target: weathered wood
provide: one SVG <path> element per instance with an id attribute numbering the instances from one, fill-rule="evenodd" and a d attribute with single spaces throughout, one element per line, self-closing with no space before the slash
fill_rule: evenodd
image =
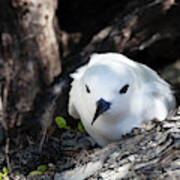
<path id="1" fill-rule="evenodd" d="M 132 136 L 127 136 L 122 139 L 119 143 L 112 144 L 102 149 L 97 149 L 89 152 L 88 157 L 83 151 L 78 154 L 74 160 L 75 167 L 69 169 L 63 172 L 55 174 L 55 180 L 81 180 L 85 179 L 92 180 L 98 179 L 107 180 L 130 179 L 179 179 L 180 177 L 179 163 L 180 151 L 179 152 L 180 144 L 179 140 L 180 136 L 180 116 L 178 115 L 174 118 L 162 122 L 149 122 L 146 128 L 139 129 L 130 134 Z M 82 161 L 78 161 L 79 158 Z M 78 164 L 75 162 L 79 162 Z"/>
<path id="2" fill-rule="evenodd" d="M 60 74 L 61 70 L 59 54 L 59 50 L 53 23 L 57 6 L 57 0 L 44 0 L 37 1 L 29 0 L 2 0 L 0 3 L 0 24 L 1 48 L 0 48 L 4 63 L 5 75 L 5 83 L 3 95 L 3 107 L 5 118 L 5 128 L 12 127 L 16 125 L 21 125 L 26 114 L 32 111 L 34 101 L 38 93 L 42 91 L 50 84 L 54 81 L 54 77 Z"/>

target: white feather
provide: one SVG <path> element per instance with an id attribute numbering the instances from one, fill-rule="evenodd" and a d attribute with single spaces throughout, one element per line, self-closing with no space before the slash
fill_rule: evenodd
<path id="1" fill-rule="evenodd" d="M 68 108 L 70 115 L 77 119 L 81 119 L 84 126 L 87 131 L 95 140 L 99 145 L 103 146 L 111 142 L 119 140 L 123 134 L 129 133 L 134 127 L 139 127 L 142 122 L 154 119 L 163 120 L 175 109 L 176 104 L 175 99 L 168 83 L 163 80 L 155 71 L 140 63 L 135 62 L 120 54 L 114 53 L 106 53 L 104 54 L 95 54 L 91 56 L 90 62 L 86 65 L 78 69 L 75 73 L 71 75 L 73 79 L 69 100 L 69 108 Z M 111 103 L 111 107 L 107 111 L 100 115 L 93 125 L 91 125 L 96 109 L 96 102 L 102 98 Z M 119 90 L 126 84 L 130 85 L 126 94 L 119 94 Z M 88 86 L 91 92 L 89 93 L 86 92 L 86 86 Z"/>

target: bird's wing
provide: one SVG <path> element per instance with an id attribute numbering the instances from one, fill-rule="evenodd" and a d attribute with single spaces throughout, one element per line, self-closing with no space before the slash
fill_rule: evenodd
<path id="1" fill-rule="evenodd" d="M 154 114 L 155 117 L 152 117 L 161 120 L 163 120 L 175 109 L 176 105 L 175 99 L 173 95 L 173 91 L 171 89 L 170 85 L 162 79 L 160 77 L 156 72 L 146 66 L 142 64 L 139 64 L 139 70 L 138 72 L 142 74 L 140 76 L 143 83 L 142 84 L 142 95 L 144 98 L 146 105 L 144 110 L 147 111 L 148 109 L 149 113 L 145 112 L 148 114 Z"/>

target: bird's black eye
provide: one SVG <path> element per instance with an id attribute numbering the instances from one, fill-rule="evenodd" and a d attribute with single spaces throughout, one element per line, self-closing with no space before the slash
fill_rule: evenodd
<path id="1" fill-rule="evenodd" d="M 122 94 L 126 93 L 129 87 L 129 85 L 127 84 L 124 86 L 123 86 L 119 92 L 121 94 Z"/>
<path id="2" fill-rule="evenodd" d="M 85 86 L 87 93 L 90 93 L 90 90 L 88 86 L 86 84 Z"/>

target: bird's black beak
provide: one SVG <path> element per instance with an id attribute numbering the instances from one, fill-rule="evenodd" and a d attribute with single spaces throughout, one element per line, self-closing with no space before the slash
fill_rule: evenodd
<path id="1" fill-rule="evenodd" d="M 95 114 L 91 123 L 92 126 L 96 120 L 99 116 L 110 108 L 111 103 L 106 101 L 102 98 L 96 102 L 97 107 L 96 110 Z"/>

